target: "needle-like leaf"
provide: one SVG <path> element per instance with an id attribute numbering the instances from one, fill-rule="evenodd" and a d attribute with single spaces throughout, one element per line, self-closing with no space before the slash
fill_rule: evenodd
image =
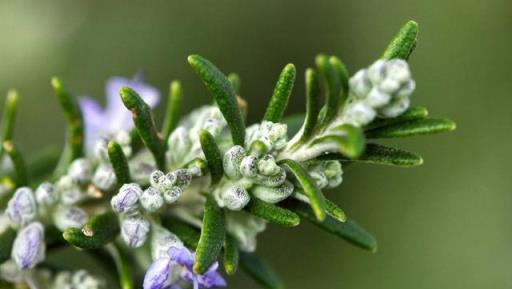
<path id="1" fill-rule="evenodd" d="M 182 90 L 181 83 L 176 80 L 171 82 L 169 92 L 165 117 L 162 129 L 162 133 L 164 141 L 166 141 L 171 133 L 177 126 L 179 121 L 180 115 L 180 109 L 182 94 Z"/>
<path id="2" fill-rule="evenodd" d="M 203 223 L 201 231 L 201 236 L 196 250 L 193 268 L 197 274 L 202 274 L 207 271 L 216 260 L 222 248 L 225 237 L 225 224 L 223 211 L 218 207 L 216 203 L 210 195 L 207 195 L 204 210 Z"/>
<path id="3" fill-rule="evenodd" d="M 457 127 L 453 121 L 447 119 L 433 118 L 426 118 L 424 119 L 417 119 L 394 124 L 374 129 L 369 130 L 365 132 L 367 138 L 389 138 L 406 137 L 420 135 L 426 135 L 433 134 L 450 131 L 452 131 Z"/>
<path id="4" fill-rule="evenodd" d="M 320 220 L 324 220 L 326 217 L 326 208 L 325 199 L 321 191 L 317 186 L 315 182 L 306 170 L 298 163 L 292 160 L 287 159 L 280 162 L 283 166 L 289 170 L 295 177 L 302 188 L 305 195 L 306 195 L 310 202 L 311 207 L 313 210 L 317 219 Z"/>
<path id="5" fill-rule="evenodd" d="M 25 162 L 23 157 L 15 145 L 10 141 L 5 141 L 3 144 L 3 149 L 11 161 L 12 162 L 15 174 L 15 183 L 17 187 L 25 186 L 29 183 L 27 170 Z"/>
<path id="6" fill-rule="evenodd" d="M 235 91 L 232 85 L 223 73 L 214 65 L 206 59 L 198 55 L 191 55 L 187 58 L 189 63 L 204 83 L 206 87 L 214 97 L 214 98 L 229 126 L 234 144 L 243 146 L 245 141 L 245 125 L 236 98 Z"/>
<path id="7" fill-rule="evenodd" d="M 139 134 L 144 144 L 151 152 L 159 169 L 164 171 L 166 167 L 165 146 L 155 124 L 151 109 L 147 103 L 133 90 L 127 87 L 122 87 L 119 92 L 122 100 L 127 109 L 131 111 L 133 120 Z"/>
<path id="8" fill-rule="evenodd" d="M 0 265 L 4 263 L 5 261 L 10 260 L 12 247 L 17 234 L 16 230 L 11 227 L 7 227 L 1 234 L 0 232 Z"/>
<path id="9" fill-rule="evenodd" d="M 339 154 L 329 154 L 321 156 L 317 159 L 326 160 L 341 160 L 345 162 L 357 162 L 382 165 L 387 165 L 403 167 L 409 167 L 421 165 L 423 163 L 423 159 L 419 155 L 403 150 L 378 144 L 371 143 L 367 145 L 365 151 L 358 159 L 354 159 L 350 160 L 343 156 Z"/>
<path id="10" fill-rule="evenodd" d="M 252 254 L 244 252 L 240 252 L 240 264 L 241 268 L 263 287 L 269 289 L 283 289 L 285 288 L 283 284 L 279 278 L 269 266 L 259 258 Z"/>
<path id="11" fill-rule="evenodd" d="M 221 179 L 223 175 L 223 155 L 218 147 L 214 138 L 207 130 L 203 129 L 199 133 L 199 138 L 202 150 L 206 158 L 211 176 L 212 185 L 217 184 Z"/>
<path id="12" fill-rule="evenodd" d="M 132 265 L 129 260 L 128 256 L 128 252 L 125 251 L 124 248 L 115 242 L 107 246 L 107 250 L 110 254 L 114 262 L 116 267 L 119 280 L 119 284 L 122 289 L 133 289 L 134 287 L 133 274 L 132 269 Z"/>
<path id="13" fill-rule="evenodd" d="M 407 60 L 413 51 L 416 46 L 417 41 L 418 29 L 418 24 L 414 21 L 408 21 L 400 30 L 393 40 L 390 43 L 384 52 L 382 56 L 383 59 L 389 59 L 398 58 L 402 59 Z"/>
<path id="14" fill-rule="evenodd" d="M 344 222 L 340 222 L 329 216 L 323 221 L 319 221 L 315 216 L 312 210 L 305 204 L 296 200 L 286 200 L 286 206 L 304 218 L 326 231 L 338 236 L 359 247 L 373 252 L 377 252 L 377 242 L 374 237 L 352 220 L 348 219 Z"/>
<path id="15" fill-rule="evenodd" d="M 0 134 L 0 140 L 2 143 L 6 141 L 11 141 L 12 139 L 14 128 L 16 116 L 16 111 L 18 100 L 18 92 L 15 90 L 10 90 L 7 94 L 7 99 L 6 97 L 5 105 L 2 117 L 1 129 Z M 0 159 L 3 155 L 3 147 L 0 147 Z"/>
<path id="16" fill-rule="evenodd" d="M 326 213 L 330 216 L 338 221 L 343 222 L 347 221 L 346 220 L 346 216 L 343 210 L 340 208 L 334 203 L 328 199 L 326 197 L 325 201 L 326 205 Z"/>
<path id="17" fill-rule="evenodd" d="M 284 114 L 286 108 L 294 85 L 296 73 L 296 69 L 294 65 L 290 63 L 285 66 L 282 71 L 280 75 L 276 85 L 272 96 L 270 101 L 268 105 L 264 116 L 264 120 L 271 121 L 275 123 L 280 122 Z"/>
<path id="18" fill-rule="evenodd" d="M 265 202 L 254 197 L 253 197 L 245 208 L 245 209 L 252 214 L 270 222 L 271 223 L 288 227 L 293 227 L 299 225 L 300 219 L 298 215 L 293 212 L 289 210 L 270 203 Z"/>
<path id="19" fill-rule="evenodd" d="M 324 117 L 322 121 L 322 126 L 324 127 L 337 115 L 341 102 L 341 88 L 342 90 L 341 80 L 335 68 L 331 64 L 328 56 L 323 54 L 319 54 L 315 59 L 316 65 L 322 77 L 324 84 L 326 102 L 325 106 L 326 110 Z"/>
<path id="20" fill-rule="evenodd" d="M 126 183 L 130 183 L 131 181 L 130 173 L 127 159 L 124 153 L 122 147 L 118 143 L 114 141 L 110 141 L 108 144 L 108 153 L 109 159 L 116 177 L 117 183 L 117 187 L 119 187 Z"/>
<path id="21" fill-rule="evenodd" d="M 339 97 L 340 97 L 339 103 L 341 104 L 344 103 L 348 95 L 349 85 L 348 80 L 349 82 L 349 74 L 347 69 L 344 63 L 339 58 L 335 56 L 330 56 L 329 61 L 330 65 L 332 66 L 338 77 L 340 81 L 341 87 L 340 93 Z"/>
<path id="22" fill-rule="evenodd" d="M 74 160 L 83 156 L 84 152 L 84 130 L 82 113 L 76 99 L 68 92 L 60 78 L 54 77 L 51 82 L 53 89 L 62 108 L 67 122 L 67 138 L 65 147 L 58 165 L 56 169 L 55 174 L 59 176 L 65 173 L 70 163 Z"/>
<path id="23" fill-rule="evenodd" d="M 375 120 L 371 123 L 365 127 L 365 131 L 394 124 L 400 123 L 411 120 L 427 118 L 428 114 L 428 110 L 423 107 L 410 107 L 409 109 L 399 116 L 394 118 L 380 118 Z"/>
<path id="24" fill-rule="evenodd" d="M 224 246 L 223 263 L 225 270 L 228 275 L 234 275 L 236 272 L 238 267 L 239 259 L 239 252 L 238 247 L 236 241 L 232 236 L 226 235 Z"/>
<path id="25" fill-rule="evenodd" d="M 364 134 L 361 129 L 352 125 L 348 124 L 344 124 L 335 129 L 336 134 L 327 135 L 317 139 L 312 142 L 311 146 L 320 145 L 331 142 L 336 144 L 338 148 L 340 153 L 350 158 L 356 158 L 360 156 L 364 150 L 365 144 Z"/>
<path id="26" fill-rule="evenodd" d="M 318 122 L 319 114 L 321 108 L 320 89 L 320 85 L 319 80 L 317 74 L 314 69 L 308 68 L 305 73 L 306 93 L 306 116 L 304 122 L 302 135 L 299 142 L 304 142 L 308 140 L 314 132 Z"/>
<path id="27" fill-rule="evenodd" d="M 119 235 L 120 229 L 118 217 L 114 212 L 107 212 L 100 215 L 95 216 L 89 219 L 82 229 L 72 228 L 67 229 L 63 234 L 64 239 L 71 244 L 77 247 L 85 249 L 98 249 L 111 242 Z"/>

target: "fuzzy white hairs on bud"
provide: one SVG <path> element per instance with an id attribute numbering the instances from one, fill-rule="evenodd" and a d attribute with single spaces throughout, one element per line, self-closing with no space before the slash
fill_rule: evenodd
<path id="1" fill-rule="evenodd" d="M 23 270 L 32 268 L 44 259 L 45 255 L 44 232 L 43 226 L 39 222 L 34 222 L 20 230 L 13 244 L 12 253 L 12 257 L 19 269 Z"/>

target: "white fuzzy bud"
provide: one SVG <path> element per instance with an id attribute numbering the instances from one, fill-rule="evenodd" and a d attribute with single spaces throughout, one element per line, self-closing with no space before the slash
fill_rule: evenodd
<path id="1" fill-rule="evenodd" d="M 183 243 L 177 236 L 165 229 L 159 226 L 154 226 L 152 231 L 151 242 L 151 254 L 153 260 L 157 260 L 161 258 L 168 258 L 168 252 L 169 248 L 174 247 L 179 248 L 183 247 Z"/>
<path id="2" fill-rule="evenodd" d="M 121 187 L 118 194 L 114 196 L 111 200 L 111 204 L 114 211 L 121 214 L 128 214 L 136 212 L 140 206 L 138 204 L 139 198 L 142 194 L 142 190 L 138 184 L 134 183 L 129 183 L 131 184 L 126 184 Z"/>
<path id="3" fill-rule="evenodd" d="M 36 202 L 40 205 L 48 207 L 52 206 L 57 203 L 58 199 L 58 195 L 55 189 L 54 185 L 48 182 L 42 182 L 37 188 L 35 192 Z"/>
<path id="4" fill-rule="evenodd" d="M 88 219 L 88 215 L 85 211 L 78 207 L 73 206 L 69 207 L 60 207 L 54 212 L 53 216 L 53 220 L 56 226 L 59 230 L 64 231 L 69 228 L 82 228 Z"/>
<path id="5" fill-rule="evenodd" d="M 256 186 L 252 189 L 252 195 L 259 199 L 269 203 L 277 203 L 289 197 L 293 193 L 294 187 L 292 183 L 286 180 L 282 185 L 278 187 L 274 187 Z"/>
<path id="6" fill-rule="evenodd" d="M 355 102 L 348 104 L 345 109 L 343 117 L 343 122 L 350 123 L 357 126 L 363 126 L 371 122 L 375 118 L 376 114 L 375 110 L 367 103 L 363 101 L 355 101 Z"/>
<path id="7" fill-rule="evenodd" d="M 67 175 L 63 175 L 58 181 L 55 186 L 57 190 L 60 194 L 60 198 L 62 203 L 68 205 L 75 204 L 81 200 L 82 200 L 83 196 L 82 192 L 81 192 L 79 187 L 76 185 L 71 177 Z"/>
<path id="8" fill-rule="evenodd" d="M 396 98 L 387 105 L 379 109 L 379 115 L 386 118 L 393 118 L 398 116 L 405 112 L 408 108 L 410 104 L 410 100 L 409 97 L 398 97 L 400 98 Z"/>
<path id="9" fill-rule="evenodd" d="M 357 99 L 361 99 L 365 97 L 370 91 L 372 87 L 370 82 L 368 79 L 366 70 L 359 70 L 349 81 L 350 91 L 351 89 L 351 94 Z"/>
<path id="10" fill-rule="evenodd" d="M 182 193 L 183 193 L 183 189 L 179 187 L 175 186 L 167 190 L 163 193 L 163 197 L 166 203 L 170 204 L 174 203 L 180 198 Z"/>
<path id="11" fill-rule="evenodd" d="M 140 202 L 143 208 L 149 212 L 154 212 L 161 208 L 164 202 L 162 197 L 158 191 L 153 187 L 148 187 L 143 193 L 140 198 Z"/>
<path id="12" fill-rule="evenodd" d="M 280 173 L 281 169 L 277 164 L 275 159 L 272 155 L 268 154 L 266 155 L 265 155 L 259 159 L 257 165 L 258 169 L 258 173 L 259 173 L 266 176 L 272 176 L 277 174 Z"/>
<path id="13" fill-rule="evenodd" d="M 168 147 L 170 148 L 167 153 L 167 156 L 171 164 L 175 167 L 182 165 L 185 160 L 185 158 L 190 150 L 191 150 L 192 144 L 189 137 L 189 131 L 184 127 L 180 126 L 173 131 L 169 137 L 168 142 Z"/>
<path id="14" fill-rule="evenodd" d="M 388 103 L 391 97 L 390 95 L 375 87 L 368 93 L 366 100 L 367 103 L 372 107 L 380 107 Z"/>
<path id="15" fill-rule="evenodd" d="M 93 182 L 95 186 L 102 190 L 107 191 L 113 189 L 114 185 L 115 185 L 117 180 L 114 172 L 111 166 L 106 164 L 101 164 L 96 170 L 94 174 L 92 182 Z"/>
<path id="16" fill-rule="evenodd" d="M 121 225 L 121 236 L 123 240 L 128 246 L 136 248 L 141 247 L 145 242 L 148 236 L 150 229 L 150 223 L 145 219 L 141 216 L 134 216 L 122 220 Z"/>
<path id="17" fill-rule="evenodd" d="M 24 226 L 33 221 L 37 214 L 37 209 L 36 204 L 33 193 L 31 189 L 27 187 L 22 187 L 17 189 L 13 197 L 9 201 L 7 206 L 6 213 L 11 221 L 16 224 L 20 226 Z"/>
<path id="18" fill-rule="evenodd" d="M 338 161 L 327 161 L 323 164 L 325 176 L 327 177 L 328 181 L 327 187 L 332 188 L 339 186 L 342 182 L 343 178 L 342 179 L 343 173 L 342 166 L 340 162 Z"/>
<path id="19" fill-rule="evenodd" d="M 108 142 L 109 142 L 108 138 L 104 137 L 99 137 L 95 142 L 93 148 L 93 153 L 96 158 L 105 162 L 109 162 L 108 149 Z"/>
<path id="20" fill-rule="evenodd" d="M 17 265 L 19 269 L 23 270 L 33 268 L 35 265 L 44 260 L 45 256 L 44 229 L 40 223 L 36 222 L 28 225 L 19 231 L 13 245 L 11 256 Z"/>
<path id="21" fill-rule="evenodd" d="M 164 173 L 163 172 L 159 170 L 156 170 L 151 173 L 149 178 L 149 182 L 152 187 L 157 188 L 160 186 L 160 182 L 159 184 L 161 178 L 164 177 Z"/>
<path id="22" fill-rule="evenodd" d="M 245 177 L 252 178 L 256 176 L 258 172 L 258 167 L 257 169 L 258 162 L 257 158 L 254 156 L 246 156 L 241 161 L 239 170 L 241 174 Z"/>
<path id="23" fill-rule="evenodd" d="M 246 155 L 246 150 L 242 147 L 237 145 L 232 147 L 224 154 L 223 161 L 223 166 L 225 174 L 231 179 L 237 179 L 241 177 L 240 167 L 242 160 Z"/>
<path id="24" fill-rule="evenodd" d="M 225 186 L 214 191 L 214 196 L 217 202 L 220 207 L 225 207 L 231 210 L 237 211 L 243 209 L 247 205 L 250 200 L 250 197 L 247 191 L 244 187 L 237 185 L 228 185 L 230 186 Z"/>
<path id="25" fill-rule="evenodd" d="M 71 288 L 82 289 L 101 289 L 105 288 L 105 282 L 101 279 L 89 274 L 86 270 L 80 270 L 76 272 L 75 272 L 71 278 L 72 286 Z"/>
<path id="26" fill-rule="evenodd" d="M 84 184 L 91 180 L 92 176 L 92 166 L 88 160 L 83 158 L 81 159 L 77 159 L 73 161 L 70 165 L 68 170 L 68 174 L 73 180 L 74 181 L 79 184 Z"/>
<path id="27" fill-rule="evenodd" d="M 261 124 L 252 126 L 247 129 L 246 144 L 249 148 L 254 141 L 259 141 L 266 145 L 267 151 L 274 150 L 279 150 L 285 147 L 287 143 L 287 125 L 279 123 L 274 123 L 270 121 L 263 121 Z"/>
<path id="28" fill-rule="evenodd" d="M 279 170 L 277 174 L 270 176 L 266 176 L 258 174 L 254 179 L 253 178 L 254 183 L 265 186 L 272 187 L 276 187 L 281 185 L 285 182 L 286 178 L 286 173 L 284 169 L 280 167 L 279 166 Z"/>
<path id="29" fill-rule="evenodd" d="M 187 170 L 183 169 L 179 169 L 170 173 L 175 176 L 175 185 L 179 187 L 184 189 L 188 187 L 191 183 L 192 179 L 192 174 Z"/>
<path id="30" fill-rule="evenodd" d="M 322 189 L 326 187 L 328 184 L 328 180 L 326 176 L 322 170 L 314 170 L 309 172 L 310 175 L 315 182 L 318 188 Z"/>

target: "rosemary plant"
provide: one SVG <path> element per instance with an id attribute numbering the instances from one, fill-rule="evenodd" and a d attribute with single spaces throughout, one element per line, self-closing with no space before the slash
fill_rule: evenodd
<path id="1" fill-rule="evenodd" d="M 188 56 L 188 62 L 214 98 L 214 104 L 201 107 L 182 117 L 180 113 L 182 90 L 180 82 L 171 82 L 165 119 L 159 130 L 151 111 L 159 101 L 160 93 L 137 76 L 133 79 L 113 78 L 107 84 L 108 106 L 104 109 L 91 99 L 73 97 L 59 78 L 54 78 L 51 83 L 67 120 L 66 146 L 58 161 L 48 153 L 26 164 L 14 141 L 13 132 L 18 96 L 14 90 L 8 93 L 2 121 L 0 156 L 4 158 L 0 188 L 0 206 L 2 213 L 0 231 L 0 284 L 2 288 L 65 288 L 88 289 L 108 288 L 102 277 L 91 275 L 86 269 L 72 272 L 63 264 L 49 264 L 44 259 L 56 249 L 65 246 L 77 247 L 111 267 L 121 289 L 200 288 L 224 287 L 228 284 L 219 271 L 219 261 L 227 275 L 235 274 L 239 266 L 264 287 L 274 289 L 285 287 L 266 264 L 255 255 L 257 235 L 270 223 L 286 227 L 295 227 L 304 219 L 357 246 L 372 252 L 378 250 L 375 238 L 345 214 L 343 210 L 324 196 L 323 190 L 341 186 L 344 167 L 357 162 L 405 167 L 419 166 L 423 159 L 417 154 L 376 143 L 378 139 L 431 134 L 454 130 L 455 124 L 448 119 L 428 117 L 426 108 L 410 106 L 410 97 L 416 88 L 407 61 L 416 45 L 418 29 L 415 22 L 409 21 L 400 31 L 376 62 L 350 76 L 341 58 L 321 54 L 315 58 L 315 68 L 308 68 L 305 73 L 307 105 L 305 115 L 286 118 L 284 114 L 296 79 L 296 67 L 290 63 L 283 68 L 261 122 L 246 127 L 247 104 L 240 96 L 240 78 L 235 74 L 226 75 L 208 60 L 198 55 Z"/>

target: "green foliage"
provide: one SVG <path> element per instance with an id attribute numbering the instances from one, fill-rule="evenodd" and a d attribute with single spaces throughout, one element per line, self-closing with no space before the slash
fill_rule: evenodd
<path id="1" fill-rule="evenodd" d="M 162 134 L 164 140 L 167 140 L 169 136 L 172 132 L 177 126 L 179 122 L 180 114 L 180 109 L 182 94 L 182 90 L 181 83 L 175 79 L 170 85 L 165 116 L 165 119 L 163 123 Z"/>
<path id="2" fill-rule="evenodd" d="M 110 141 L 108 144 L 108 153 L 109 159 L 113 169 L 116 176 L 117 183 L 117 187 L 121 187 L 124 183 L 130 183 L 131 181 L 130 173 L 127 159 L 123 152 L 122 148 L 118 143 L 114 141 Z"/>
<path id="3" fill-rule="evenodd" d="M 272 96 L 268 105 L 263 119 L 269 121 L 276 123 L 280 121 L 283 116 L 285 111 L 295 82 L 296 70 L 294 65 L 290 63 L 285 66 L 282 71 L 280 75 L 276 85 Z"/>
<path id="4" fill-rule="evenodd" d="M 166 165 L 165 150 L 165 146 L 160 135 L 159 134 L 155 124 L 151 109 L 134 90 L 126 87 L 120 89 L 120 95 L 123 102 L 127 109 L 131 111 L 133 120 L 139 134 L 144 144 L 151 152 L 159 169 L 165 170 Z"/>
<path id="5" fill-rule="evenodd" d="M 208 165 L 209 170 L 211 175 L 212 185 L 217 184 L 221 179 L 224 173 L 223 170 L 223 156 L 215 141 L 214 137 L 206 130 L 202 129 L 199 133 L 199 138 L 203 152 L 205 155 Z"/>
<path id="6" fill-rule="evenodd" d="M 98 249 L 111 242 L 116 238 L 120 230 L 118 218 L 114 212 L 107 212 L 100 215 L 95 216 L 89 219 L 82 229 L 72 228 L 67 229 L 63 234 L 64 239 L 71 244 L 77 247 L 85 249 Z"/>
<path id="7" fill-rule="evenodd" d="M 14 241 L 17 233 L 16 230 L 10 227 L 8 227 L 1 233 L 0 234 L 0 265 L 4 263 L 6 261 L 11 257 L 11 252 Z"/>
<path id="8" fill-rule="evenodd" d="M 417 43 L 418 28 L 418 24 L 414 21 L 408 21 L 400 30 L 398 34 L 395 37 L 390 43 L 384 52 L 382 56 L 383 59 L 389 59 L 398 58 L 407 60 L 415 48 Z"/>
<path id="9" fill-rule="evenodd" d="M 208 60 L 198 55 L 192 55 L 187 58 L 189 63 L 201 79 L 214 98 L 229 126 L 232 135 L 233 143 L 239 145 L 243 145 L 245 140 L 245 125 L 238 106 L 234 89 L 230 82 L 222 72 Z"/>
<path id="10" fill-rule="evenodd" d="M 288 227 L 293 227 L 299 225 L 300 219 L 298 215 L 291 211 L 273 204 L 269 203 L 263 201 L 253 197 L 245 209 L 252 214 L 270 222 L 271 223 Z"/>
<path id="11" fill-rule="evenodd" d="M 238 247 L 236 241 L 232 236 L 226 235 L 224 246 L 223 263 L 225 270 L 228 275 L 234 275 L 236 272 L 238 267 L 239 259 L 239 252 Z"/>
<path id="12" fill-rule="evenodd" d="M 196 251 L 193 268 L 197 274 L 204 274 L 216 260 L 222 248 L 225 238 L 225 228 L 224 213 L 217 205 L 211 196 L 207 196 L 204 211 L 203 223 L 201 231 L 201 236 Z"/>
<path id="13" fill-rule="evenodd" d="M 15 178 L 14 180 L 17 187 L 25 186 L 28 185 L 29 180 L 28 179 L 28 174 L 25 162 L 23 157 L 17 148 L 13 143 L 9 141 L 5 141 L 2 146 L 4 151 L 12 162 L 15 174 Z"/>
<path id="14" fill-rule="evenodd" d="M 445 132 L 452 131 L 457 127 L 453 121 L 447 119 L 425 118 L 421 119 L 415 119 L 385 126 L 373 129 L 366 131 L 366 136 L 369 138 L 390 138 L 407 137 L 421 135 L 426 135 L 440 133 Z"/>

